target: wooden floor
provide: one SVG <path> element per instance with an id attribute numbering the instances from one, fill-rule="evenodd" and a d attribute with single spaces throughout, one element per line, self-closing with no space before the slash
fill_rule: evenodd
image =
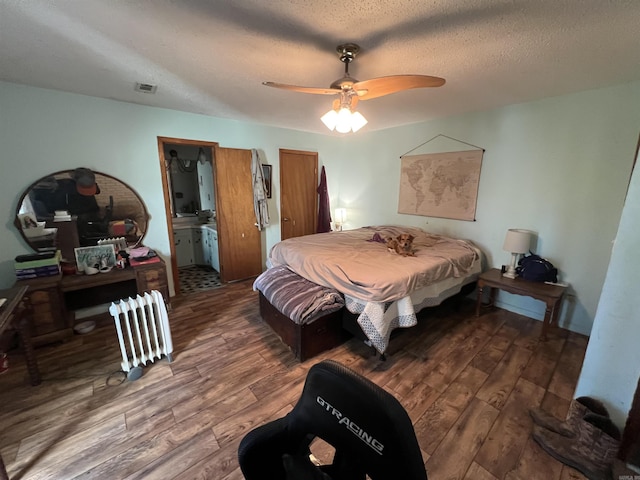
<path id="1" fill-rule="evenodd" d="M 582 475 L 547 456 L 529 437 L 533 426 L 527 409 L 540 404 L 563 419 L 573 394 L 587 344 L 587 337 L 560 330 L 552 333 L 548 342 L 538 342 L 541 323 L 506 311 L 487 309 L 479 319 L 474 316 L 473 302 L 447 303 L 422 315 L 420 325 L 400 332 L 392 341 L 387 361 L 382 361 L 355 338 L 340 347 L 300 364 L 259 317 L 257 294 L 251 290 L 251 282 L 242 282 L 208 292 L 173 299 L 170 315 L 174 344 L 174 361 L 170 365 L 165 359 L 145 368 L 143 377 L 135 382 L 122 379 L 116 333 L 111 323 L 70 341 L 36 350 L 44 381 L 40 386 L 30 388 L 20 352 L 10 354 L 10 371 L 0 377 L 0 449 L 11 479 L 243 479 L 236 457 L 239 441 L 251 428 L 287 414 L 298 399 L 309 366 L 324 358 L 334 358 L 385 388 L 401 401 L 414 423 L 430 480 L 455 479 L 492 480 L 496 479 L 529 480 L 584 479 Z M 320 458 L 327 452 L 326 444 L 317 447 Z"/>

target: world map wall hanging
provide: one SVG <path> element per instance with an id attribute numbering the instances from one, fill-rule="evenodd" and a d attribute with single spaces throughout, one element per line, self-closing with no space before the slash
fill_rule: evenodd
<path id="1" fill-rule="evenodd" d="M 401 171 L 398 208 L 398 213 L 462 220 L 474 221 L 476 208 L 481 166 L 484 149 L 414 155 L 405 155 L 401 157 Z"/>

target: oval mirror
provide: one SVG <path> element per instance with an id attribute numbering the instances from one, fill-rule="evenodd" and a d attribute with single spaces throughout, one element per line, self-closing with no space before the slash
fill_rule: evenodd
<path id="1" fill-rule="evenodd" d="M 37 252 L 63 249 L 63 256 L 73 258 L 73 247 L 97 245 L 99 240 L 123 238 L 128 247 L 141 244 L 147 229 L 149 216 L 144 203 L 138 194 L 129 186 L 115 177 L 85 168 L 78 168 L 74 170 L 60 171 L 42 178 L 30 185 L 23 194 L 18 204 L 15 223 L 27 243 Z"/>

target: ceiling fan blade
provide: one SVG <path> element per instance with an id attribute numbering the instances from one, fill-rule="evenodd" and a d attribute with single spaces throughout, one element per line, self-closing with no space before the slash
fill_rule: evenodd
<path id="1" fill-rule="evenodd" d="M 446 82 L 443 78 L 421 75 L 394 75 L 390 76 L 380 77 L 355 83 L 352 88 L 357 91 L 360 100 L 367 100 L 391 94 L 408 89 L 430 87 L 437 87 L 441 86 Z"/>
<path id="2" fill-rule="evenodd" d="M 292 85 L 283 84 L 272 82 L 263 82 L 263 85 L 267 86 L 272 87 L 304 93 L 316 94 L 329 95 L 333 95 L 341 93 L 341 89 L 326 88 L 304 87 Z"/>

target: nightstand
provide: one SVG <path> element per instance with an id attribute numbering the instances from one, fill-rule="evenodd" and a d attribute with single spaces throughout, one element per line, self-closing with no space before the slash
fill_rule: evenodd
<path id="1" fill-rule="evenodd" d="M 557 320 L 562 300 L 566 292 L 567 287 L 563 285 L 553 285 L 541 282 L 528 281 L 518 277 L 514 279 L 503 276 L 500 269 L 491 269 L 481 274 L 478 279 L 477 286 L 476 316 L 480 315 L 481 304 L 485 287 L 491 288 L 490 297 L 493 304 L 498 289 L 505 291 L 512 294 L 527 296 L 544 302 L 546 307 L 542 330 L 540 338 L 545 340 L 548 329 L 551 324 L 557 324 Z"/>

